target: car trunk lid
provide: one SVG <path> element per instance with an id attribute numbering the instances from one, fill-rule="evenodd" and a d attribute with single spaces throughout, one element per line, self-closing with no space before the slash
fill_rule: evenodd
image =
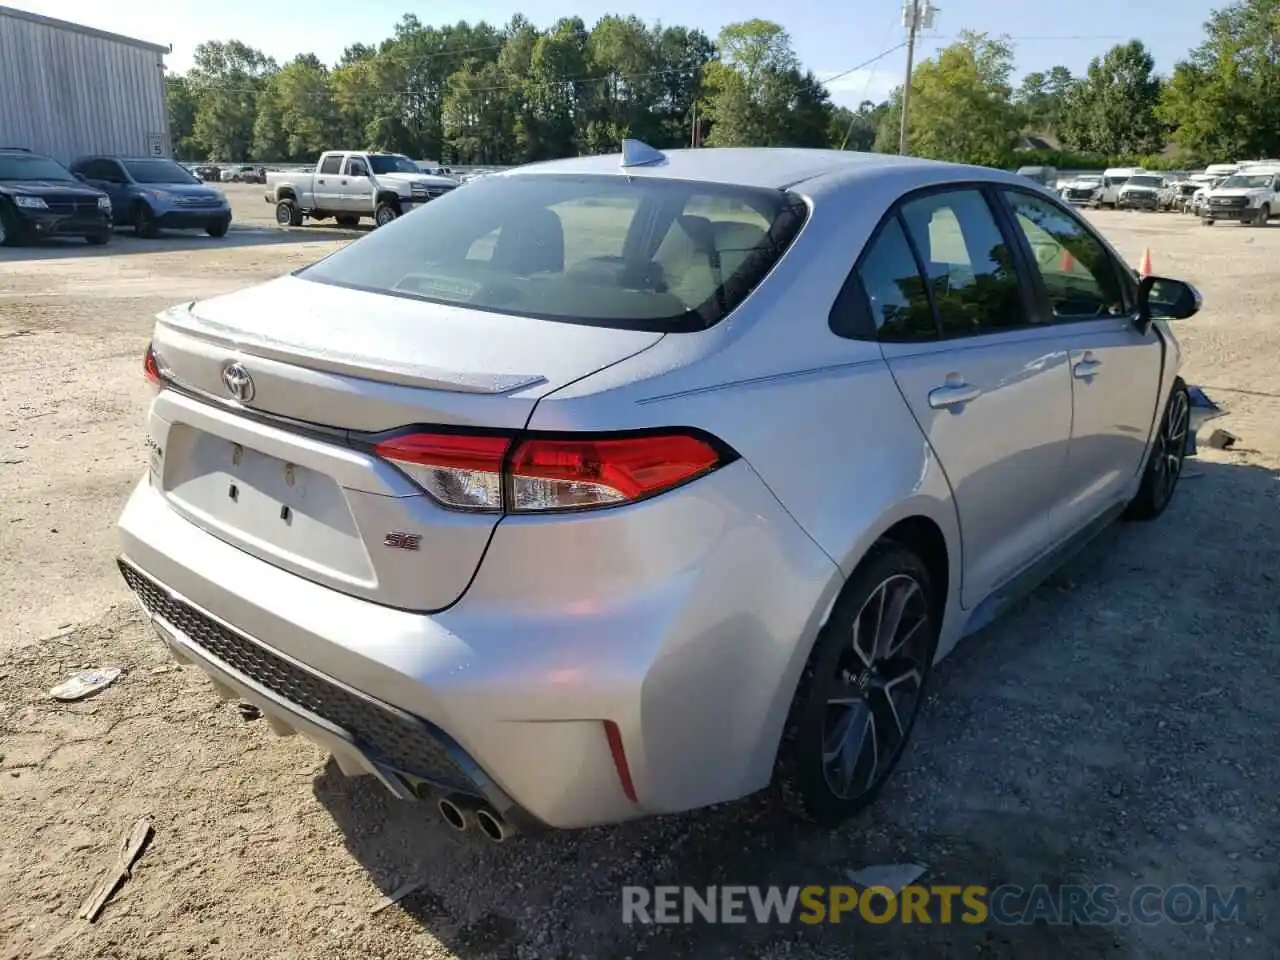
<path id="1" fill-rule="evenodd" d="M 199 527 L 265 561 L 345 592 L 396 607 L 426 611 L 448 606 L 461 595 L 480 561 L 498 515 L 454 512 L 441 506 L 399 470 L 372 454 L 372 439 L 411 426 L 520 430 L 540 397 L 655 345 L 663 334 L 546 321 L 479 312 L 289 278 L 171 310 L 159 316 L 152 343 L 161 375 L 174 389 L 161 392 L 152 411 L 153 478 L 173 508 Z M 249 390 L 227 369 L 252 382 Z"/>

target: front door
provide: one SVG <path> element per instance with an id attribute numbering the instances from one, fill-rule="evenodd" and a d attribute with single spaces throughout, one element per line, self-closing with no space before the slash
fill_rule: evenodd
<path id="1" fill-rule="evenodd" d="M 900 217 L 887 223 L 859 270 L 875 311 L 890 309 L 890 323 L 911 327 L 882 340 L 882 351 L 898 386 L 946 474 L 955 498 L 963 545 L 962 603 L 972 608 L 1036 559 L 1050 544 L 1050 515 L 1067 455 L 1071 422 L 1071 379 L 1059 329 L 1032 324 L 1030 300 L 1016 268 L 1009 244 L 982 193 L 974 188 L 925 195 L 902 205 Z M 919 310 L 900 302 L 913 289 Z M 921 271 L 928 281 L 928 297 L 920 279 Z M 921 322 L 932 310 L 937 320 Z"/>
<path id="2" fill-rule="evenodd" d="M 1070 209 L 1047 198 L 1012 189 L 1005 194 L 1036 263 L 1044 309 L 1051 315 L 1069 353 L 1074 411 L 1069 456 L 1063 472 L 1063 497 L 1053 513 L 1055 536 L 1065 538 L 1133 493 L 1133 486 L 1144 466 L 1153 422 L 1156 417 L 1163 360 L 1162 346 L 1154 327 L 1143 333 L 1136 327 L 1134 285 L 1123 278 L 1126 270 Z"/>
<path id="3" fill-rule="evenodd" d="M 356 156 L 348 156 L 343 167 L 340 181 L 337 212 L 370 216 L 374 208 L 372 196 L 372 182 L 364 159 Z"/>

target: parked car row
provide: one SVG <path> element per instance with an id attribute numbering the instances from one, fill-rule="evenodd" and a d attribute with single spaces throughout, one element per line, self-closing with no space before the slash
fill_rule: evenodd
<path id="1" fill-rule="evenodd" d="M 86 156 L 67 167 L 52 158 L 24 148 L 0 148 L 0 246 L 54 237 L 82 237 L 93 246 L 107 244 L 116 226 L 131 226 L 139 236 L 153 237 L 163 229 L 202 229 L 214 238 L 226 236 L 232 220 L 231 208 L 224 194 L 208 187 L 178 163 L 164 158 L 125 158 L 109 156 Z"/>
<path id="2" fill-rule="evenodd" d="M 1098 174 L 1083 174 L 1056 186 L 1057 192 L 1068 203 L 1096 208 L 1131 209 L 1188 213 L 1200 218 L 1205 225 L 1212 225 L 1220 220 L 1229 220 L 1257 226 L 1264 225 L 1280 211 L 1280 161 L 1253 161 L 1236 164 L 1213 164 L 1202 173 L 1190 174 L 1178 172 L 1155 173 L 1137 168 L 1113 168 Z"/>
<path id="3" fill-rule="evenodd" d="M 206 182 L 222 182 L 265 183 L 267 171 L 265 167 L 257 165 L 245 165 L 224 167 L 208 164 L 185 165 L 185 168 L 200 180 Z"/>

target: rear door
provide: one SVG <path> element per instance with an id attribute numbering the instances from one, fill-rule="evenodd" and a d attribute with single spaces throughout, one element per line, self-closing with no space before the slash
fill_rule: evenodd
<path id="1" fill-rule="evenodd" d="M 1073 407 L 1070 454 L 1062 476 L 1065 494 L 1056 509 L 1053 524 L 1057 537 L 1067 536 L 1121 501 L 1142 467 L 1158 402 L 1164 351 L 1154 326 L 1141 333 L 1135 322 L 1136 307 L 1134 284 L 1126 278 L 1130 269 L 1116 259 L 1078 215 L 1050 199 L 1011 188 L 1004 193 L 1023 241 L 1036 265 L 1036 293 L 1042 309 L 1059 330 L 1069 353 Z"/>
<path id="2" fill-rule="evenodd" d="M 1050 543 L 1050 514 L 1058 493 L 1070 436 L 1071 386 L 1065 352 L 1054 327 L 1036 324 L 1009 241 L 985 195 L 979 187 L 960 187 L 916 196 L 901 205 L 898 216 L 886 223 L 859 269 L 881 327 L 882 351 L 902 394 L 943 467 L 955 496 L 963 542 L 963 603 L 971 608 L 1033 561 Z"/>
<path id="3" fill-rule="evenodd" d="M 119 163 L 111 159 L 94 158 L 75 165 L 74 172 L 82 174 L 88 184 L 106 192 L 112 203 L 114 220 L 120 221 L 128 219 L 130 200 L 128 196 L 128 181 Z"/>

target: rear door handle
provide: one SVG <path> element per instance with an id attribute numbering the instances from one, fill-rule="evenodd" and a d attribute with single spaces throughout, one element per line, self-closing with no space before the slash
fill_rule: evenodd
<path id="1" fill-rule="evenodd" d="M 930 391 L 928 397 L 930 406 L 935 409 L 955 406 L 969 402 L 977 398 L 981 394 L 981 390 L 977 387 L 964 382 L 948 382 L 947 384 L 937 387 Z"/>
<path id="2" fill-rule="evenodd" d="M 1102 365 L 1101 361 L 1095 359 L 1091 351 L 1086 351 L 1081 360 L 1074 365 L 1073 370 L 1073 375 L 1077 378 L 1087 378 L 1096 375 Z"/>
<path id="3" fill-rule="evenodd" d="M 323 179 L 321 179 L 316 182 L 322 185 L 323 185 L 327 182 Z"/>

